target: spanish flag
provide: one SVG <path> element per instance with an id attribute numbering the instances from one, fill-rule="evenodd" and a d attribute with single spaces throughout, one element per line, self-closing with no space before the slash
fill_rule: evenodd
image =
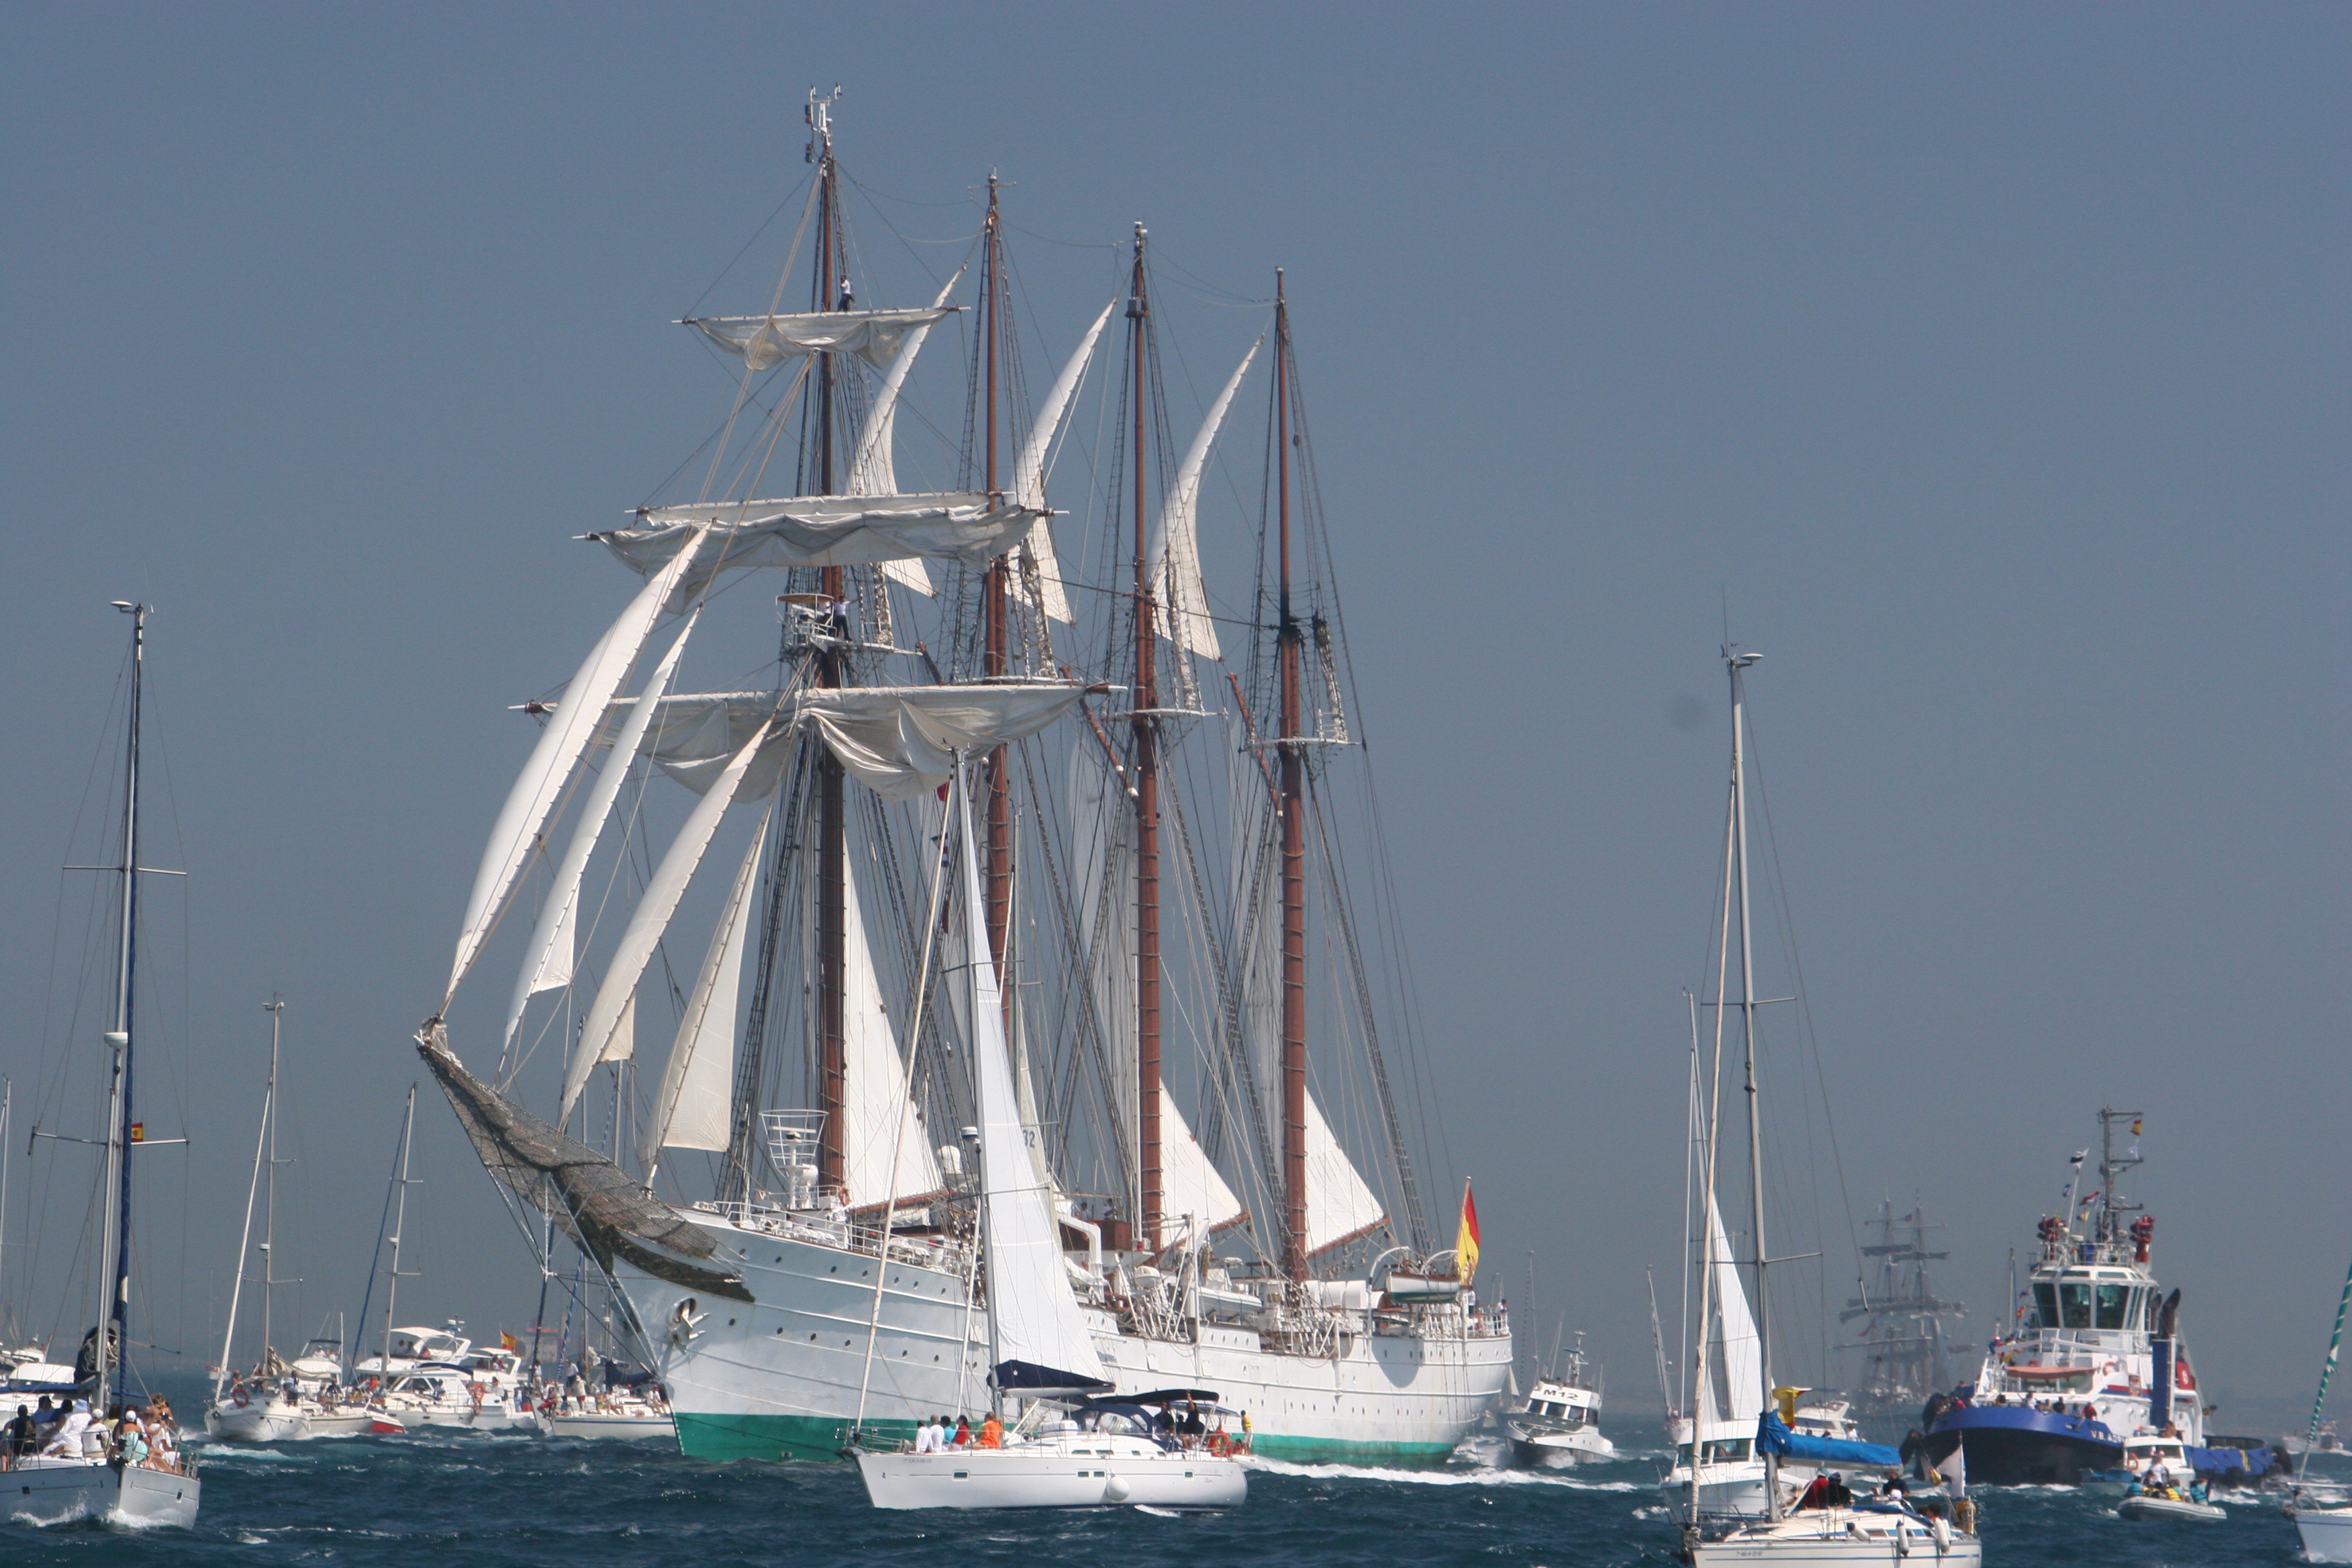
<path id="1" fill-rule="evenodd" d="M 1470 1183 L 1466 1179 L 1457 1234 L 1456 1247 L 1459 1279 L 1469 1280 L 1475 1278 L 1479 1257 L 1480 1246 L 1478 1225 Z"/>
<path id="2" fill-rule="evenodd" d="M 519 1350 L 519 1343 L 515 1335 L 511 1333 L 502 1331 L 499 1336 L 502 1348 L 508 1352 L 513 1352 Z"/>

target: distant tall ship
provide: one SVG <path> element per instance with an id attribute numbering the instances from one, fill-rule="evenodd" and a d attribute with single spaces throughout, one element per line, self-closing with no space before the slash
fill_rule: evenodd
<path id="1" fill-rule="evenodd" d="M 1871 1269 L 1864 1295 L 1850 1298 L 1839 1319 L 1841 1324 L 1860 1323 L 1855 1341 L 1843 1348 L 1860 1355 L 1860 1373 L 1853 1386 L 1853 1418 L 1874 1441 L 1897 1442 L 1918 1425 L 1927 1399 L 1955 1385 L 1955 1370 L 1944 1324 L 1965 1318 L 1963 1303 L 1939 1298 L 1930 1279 L 1928 1264 L 1948 1259 L 1949 1251 L 1931 1248 L 1928 1232 L 1943 1227 L 1928 1221 L 1917 1202 L 1898 1215 L 1892 1199 L 1886 1199 L 1872 1220 L 1877 1238 L 1861 1249 Z"/>
<path id="2" fill-rule="evenodd" d="M 1220 382 L 1188 441 L 1170 428 L 1148 236 L 1138 224 L 1119 297 L 1074 313 L 1078 342 L 1020 429 L 1013 305 L 994 179 L 970 262 L 977 298 L 956 304 L 961 271 L 925 304 L 874 309 L 856 294 L 829 98 L 811 94 L 808 195 L 782 275 L 745 313 L 687 322 L 740 384 L 699 480 L 593 537 L 643 584 L 556 700 L 527 705 L 545 727 L 494 826 L 466 912 L 446 995 L 419 1036 L 424 1054 L 492 1173 L 575 1240 L 624 1300 L 694 1456 L 815 1458 L 1024 1389 L 1034 1370 L 996 1361 L 982 1259 L 972 973 L 1002 1015 L 1029 1163 L 1058 1221 L 1059 1264 L 1095 1342 L 1097 1376 L 1122 1393 L 1202 1389 L 1250 1415 L 1260 1456 L 1442 1459 L 1500 1395 L 1512 1355 L 1507 1325 L 1472 1309 L 1472 1269 L 1435 1231 L 1386 1056 L 1403 1034 L 1386 890 L 1344 875 L 1381 857 L 1349 714 L 1354 694 L 1281 284 L 1263 335 Z M 1254 558 L 1212 605 L 1196 521 L 1219 432 L 1254 364 L 1268 381 Z M 470 1068 L 452 1049 L 449 1003 L 503 918 L 528 933 L 510 999 Z M 1047 476 L 1073 423 L 1096 427 L 1097 537 L 1056 557 Z M 679 664 L 697 626 L 733 615 L 777 653 L 743 689 L 688 691 Z M 964 309 L 963 412 L 918 410 L 912 372 L 927 340 Z M 955 779 L 972 779 L 982 918 L 948 895 L 968 869 L 942 817 Z M 522 1081 L 541 1040 L 562 1063 L 551 1121 L 525 1108 Z M 1118 371 L 1094 418 L 1069 417 L 1115 313 Z M 932 437 L 933 487 L 902 481 L 901 430 Z M 635 861 L 647 805 L 668 811 L 683 785 L 684 824 Z M 668 1054 L 639 1082 L 639 1043 L 658 1009 Z M 705 858 L 723 858 L 707 884 L 694 931 L 680 916 Z M 782 310 L 804 236 L 803 309 Z"/>

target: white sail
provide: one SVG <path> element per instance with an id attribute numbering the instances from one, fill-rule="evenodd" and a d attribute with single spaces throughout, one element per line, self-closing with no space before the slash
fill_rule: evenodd
<path id="1" fill-rule="evenodd" d="M 1332 1131 L 1311 1089 L 1307 1100 L 1307 1249 L 1311 1256 L 1368 1234 L 1385 1222 L 1384 1209 Z"/>
<path id="2" fill-rule="evenodd" d="M 577 900 L 585 868 L 698 618 L 698 611 L 689 618 L 636 699 L 631 702 L 616 737 L 596 737 L 609 741 L 610 755 L 583 805 L 541 910 L 510 1005 L 503 1040 L 512 1044 L 531 994 L 570 984 L 574 968 Z"/>
<path id="3" fill-rule="evenodd" d="M 875 970 L 854 874 L 844 879 L 844 1053 L 846 1090 L 843 1126 L 844 1179 L 849 1204 L 861 1205 L 938 1193 L 942 1185 L 930 1137 L 912 1100 L 895 1031 Z"/>
<path id="4" fill-rule="evenodd" d="M 1013 498 L 1039 514 L 1020 547 L 1037 570 L 1044 613 L 1051 619 L 1070 625 L 1074 617 L 1061 581 L 1046 510 L 1045 479 L 1053 447 L 1104 328 L 1119 300 L 1114 299 L 1096 319 L 1048 391 L 1015 464 Z"/>
<path id="5" fill-rule="evenodd" d="M 597 1056 L 595 1065 L 628 1060 L 634 1057 L 635 1037 L 634 1018 L 635 999 L 633 994 L 625 1004 Z"/>
<path id="6" fill-rule="evenodd" d="M 642 974 L 728 806 L 732 803 L 745 773 L 769 731 L 764 722 L 730 762 L 719 780 L 698 800 L 652 875 L 611 960 L 567 1071 L 558 1123 L 568 1118 L 592 1068 L 600 1058 Z"/>
<path id="7" fill-rule="evenodd" d="M 716 346 L 743 357 L 753 371 L 767 371 L 789 358 L 817 353 L 854 353 L 878 368 L 894 360 L 905 337 L 942 319 L 952 308 L 938 305 L 930 308 L 791 313 L 763 316 L 688 318 L 683 323 L 698 328 Z"/>
<path id="8" fill-rule="evenodd" d="M 723 571 L 886 564 L 934 556 L 982 563 L 1026 535 L 1038 514 L 1031 509 L 980 492 L 942 491 L 847 496 L 809 496 L 694 503 L 638 509 L 635 526 L 588 534 L 642 576 L 667 567 L 693 524 L 707 529 L 710 537 L 689 573 L 677 579 L 670 598 L 679 605 Z"/>
<path id="9" fill-rule="evenodd" d="M 980 1130 L 983 1250 L 988 1274 L 992 1344 L 999 1386 L 1029 1388 L 1096 1386 L 1103 1383 L 1101 1363 L 1066 1273 L 1051 1189 L 1040 1180 L 1028 1149 L 1003 1025 L 1002 991 L 984 933 L 985 919 L 968 789 L 958 788 L 956 794 L 971 1026 L 971 1063 Z"/>
<path id="10" fill-rule="evenodd" d="M 1165 610 L 1167 636 L 1189 652 L 1211 659 L 1222 658 L 1214 625 L 1209 615 L 1198 553 L 1197 510 L 1202 471 L 1227 411 L 1263 341 L 1252 344 L 1212 405 L 1180 464 L 1174 481 L 1165 498 L 1150 545 L 1150 560 Z"/>
<path id="11" fill-rule="evenodd" d="M 1137 1183 L 1139 1131 L 1137 1114 L 1139 1094 L 1133 1042 L 1136 1033 L 1134 968 L 1136 896 L 1133 870 L 1133 819 L 1123 784 L 1106 754 L 1087 736 L 1072 753 L 1070 778 L 1072 884 L 1079 927 L 1078 954 L 1108 1066 L 1108 1099 L 1127 1183 Z"/>
<path id="12" fill-rule="evenodd" d="M 1163 1084 L 1160 1092 L 1160 1119 L 1162 1158 L 1162 1211 L 1173 1231 L 1189 1216 L 1193 1229 L 1202 1234 L 1225 1227 L 1244 1217 L 1246 1210 L 1214 1167 L 1196 1140 L 1175 1099 Z"/>
<path id="13" fill-rule="evenodd" d="M 889 495 L 897 493 L 894 449 L 895 412 L 907 378 L 931 329 L 932 321 L 922 321 L 906 331 L 871 404 L 851 467 L 851 495 Z M 941 290 L 932 309 L 943 317 L 946 299 L 962 275 L 961 268 Z"/>
<path id="14" fill-rule="evenodd" d="M 547 818 L 586 748 L 607 703 L 626 675 L 668 598 L 694 557 L 700 529 L 682 528 L 665 563 L 590 651 L 566 689 L 496 820 L 467 903 L 443 1005 L 444 1013 L 493 926 L 539 840 Z"/>
<path id="15" fill-rule="evenodd" d="M 773 809 L 772 802 L 761 821 L 730 891 L 667 1061 L 640 1154 L 640 1170 L 651 1171 L 663 1146 L 723 1151 L 729 1144 L 735 1030 L 740 978 L 758 872 Z"/>
<path id="16" fill-rule="evenodd" d="M 1710 1232 L 1712 1321 L 1706 1325 L 1697 1371 L 1697 1415 L 1703 1432 L 1710 1423 L 1752 1426 L 1765 1405 L 1760 1342 L 1712 1188 L 1707 1192 L 1707 1217 Z M 1717 1387 L 1714 1374 L 1718 1364 L 1722 1368 L 1723 1386 Z"/>

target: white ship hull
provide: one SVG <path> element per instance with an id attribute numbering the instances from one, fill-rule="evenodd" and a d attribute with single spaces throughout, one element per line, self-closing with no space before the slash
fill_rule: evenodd
<path id="1" fill-rule="evenodd" d="M 1615 1444 L 1596 1431 L 1556 1432 L 1523 1432 L 1507 1421 L 1513 1455 L 1524 1465 L 1550 1468 L 1603 1461 L 1616 1457 Z"/>
<path id="2" fill-rule="evenodd" d="M 29 1458 L 0 1476 L 0 1499 L 5 1499 L 8 1517 L 44 1525 L 92 1518 L 142 1526 L 193 1527 L 198 1513 L 201 1483 L 192 1476 L 139 1467 L 119 1468 L 108 1463 L 80 1459 Z"/>
<path id="3" fill-rule="evenodd" d="M 908 1439 L 923 1417 L 975 1412 L 986 1403 L 988 1324 L 984 1310 L 970 1306 L 964 1272 L 915 1262 L 933 1249 L 895 1243 L 877 1313 L 871 1253 L 739 1226 L 705 1213 L 683 1211 L 708 1230 L 753 1299 L 749 1303 L 681 1287 L 618 1259 L 615 1279 L 656 1351 L 683 1450 L 695 1458 L 837 1458 L 860 1418 L 867 1434 Z M 1348 1335 L 1328 1357 L 1273 1354 L 1252 1330 L 1204 1324 L 1199 1344 L 1120 1335 L 1107 1314 L 1095 1314 L 1106 1375 L 1124 1393 L 1181 1386 L 1214 1389 L 1227 1406 L 1250 1412 L 1258 1456 L 1304 1461 L 1360 1459 L 1440 1463 L 1502 1394 L 1512 1345 L 1508 1336 L 1425 1338 L 1406 1334 Z M 694 1322 L 678 1318 L 689 1300 Z"/>

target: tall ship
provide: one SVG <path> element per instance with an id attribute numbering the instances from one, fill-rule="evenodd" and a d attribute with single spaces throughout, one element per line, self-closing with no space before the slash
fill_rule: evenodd
<path id="1" fill-rule="evenodd" d="M 1992 1342 L 1972 1383 L 1956 1395 L 1936 1395 L 1921 1412 L 1928 1455 L 1939 1466 L 1963 1444 L 1969 1479 L 1990 1484 L 2075 1484 L 2085 1472 L 2115 1469 L 2123 1462 L 2125 1439 L 2139 1435 L 2176 1436 L 2195 1458 L 2206 1441 L 2203 1405 L 2179 1328 L 2180 1290 L 2166 1292 L 2150 1266 L 2154 1218 L 2120 1191 L 2126 1175 L 2139 1166 L 2142 1112 L 2102 1108 L 2095 1189 L 2082 1193 L 2088 1151 L 2074 1155 L 2065 1207 L 2038 1222 L 2036 1258 L 2015 1331 Z"/>
<path id="2" fill-rule="evenodd" d="M 1860 1247 L 1869 1271 L 1864 1295 L 1850 1298 L 1838 1318 L 1842 1325 L 1856 1325 L 1854 1341 L 1843 1348 L 1859 1358 L 1859 1374 L 1853 1385 L 1853 1417 L 1876 1441 L 1898 1441 L 1916 1426 L 1928 1397 L 1955 1386 L 1954 1359 L 1944 1325 L 1965 1319 L 1965 1305 L 1938 1296 L 1928 1266 L 1949 1258 L 1949 1252 L 1931 1246 L 1930 1232 L 1943 1227 L 1928 1220 L 1918 1201 L 1899 1215 L 1892 1199 L 1885 1199 L 1872 1220 L 1876 1238 Z"/>
<path id="3" fill-rule="evenodd" d="M 1473 1308 L 1471 1268 L 1432 1228 L 1411 1109 L 1391 1091 L 1389 1053 L 1412 1047 L 1385 889 L 1350 887 L 1344 868 L 1380 858 L 1287 308 L 1278 279 L 1267 328 L 1217 387 L 1189 441 L 1170 428 L 1149 236 L 1138 224 L 1118 297 L 1076 315 L 1076 344 L 1025 420 L 997 181 L 965 267 L 926 304 L 875 309 L 858 298 L 829 96 L 810 95 L 809 189 L 765 313 L 689 321 L 735 378 L 731 406 L 690 496 L 591 535 L 642 584 L 557 697 L 525 704 L 543 728 L 496 822 L 467 904 L 446 993 L 418 1043 L 478 1152 L 516 1203 L 572 1240 L 618 1296 L 693 1456 L 827 1458 L 1024 1389 L 1024 1368 L 994 1362 L 978 1205 L 973 971 L 986 971 L 1010 1056 L 1026 1152 L 1105 1384 L 1125 1394 L 1203 1388 L 1248 1415 L 1262 1456 L 1442 1459 L 1501 1394 L 1512 1356 L 1507 1324 Z M 1254 576 L 1205 571 L 1199 520 L 1219 434 L 1255 366 L 1266 398 Z M 689 638 L 749 605 L 772 616 L 769 678 L 746 689 L 693 692 L 681 671 Z M 502 922 L 526 932 L 508 1004 L 485 1023 L 452 1019 L 459 987 Z M 964 345 L 963 416 L 916 408 L 916 358 L 935 331 Z M 1046 499 L 1056 454 L 1082 425 L 1095 428 L 1086 539 Z M 950 779 L 969 766 L 979 829 L 969 868 L 945 818 Z M 901 427 L 928 435 L 937 489 L 902 484 Z M 1117 344 L 1089 420 L 1072 417 L 1104 344 Z M 639 1041 L 658 1009 L 667 1054 L 639 1079 Z M 968 868 L 982 889 L 976 920 L 950 894 Z M 782 309 L 806 239 L 805 309 Z M 647 824 L 684 805 L 664 848 Z"/>

